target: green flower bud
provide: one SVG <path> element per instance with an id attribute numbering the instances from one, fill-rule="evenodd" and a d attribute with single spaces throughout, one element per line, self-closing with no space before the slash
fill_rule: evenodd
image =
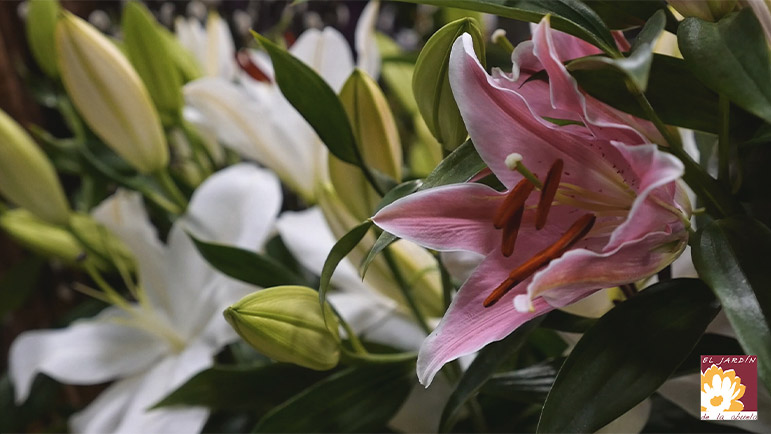
<path id="1" fill-rule="evenodd" d="M 420 112 L 424 119 L 429 130 L 446 149 L 452 150 L 461 144 L 467 138 L 467 132 L 451 90 L 449 79 L 449 62 L 450 52 L 456 39 L 464 33 L 469 33 L 473 39 L 475 51 L 480 60 L 484 64 L 483 36 L 477 23 L 473 18 L 463 18 L 445 25 L 430 38 L 420 53 L 415 68 L 412 84 L 412 88 Z"/>
<path id="2" fill-rule="evenodd" d="M 245 297 L 225 310 L 224 314 L 226 319 L 238 334 L 248 343 L 263 354 L 278 361 L 292 363 L 315 370 L 330 370 L 338 364 L 340 356 L 340 340 L 337 319 L 329 306 L 325 304 L 326 324 L 320 307 L 318 293 L 310 288 L 298 286 L 280 286 L 257 291 Z"/>
<path id="3" fill-rule="evenodd" d="M 71 232 L 79 242 L 79 244 L 85 246 L 85 250 L 87 254 L 87 260 L 92 260 L 99 264 L 107 264 L 105 268 L 112 268 L 113 264 L 119 265 L 128 270 L 134 270 L 134 259 L 133 255 L 123 242 L 104 226 L 95 220 L 89 214 L 73 213 L 70 217 L 69 228 Z"/>
<path id="4" fill-rule="evenodd" d="M 24 247 L 42 256 L 60 260 L 67 264 L 76 266 L 85 265 L 91 265 L 99 269 L 106 270 L 111 268 L 111 264 L 98 255 L 88 255 L 87 250 L 74 235 L 63 227 L 46 222 L 24 209 L 20 208 L 0 213 L 0 228 L 8 234 L 17 242 Z M 121 258 L 131 268 L 133 260 L 128 252 L 121 242 L 110 233 L 103 229 L 109 235 L 103 247 L 109 244 L 116 253 L 116 257 Z M 73 214 L 80 221 L 91 220 L 92 224 L 96 224 L 89 216 Z M 97 236 L 93 231 L 90 236 Z"/>
<path id="5" fill-rule="evenodd" d="M 385 97 L 376 82 L 361 70 L 356 69 L 345 83 L 340 93 L 340 98 L 353 128 L 355 137 L 364 162 L 370 167 L 399 181 L 402 174 L 402 149 L 396 124 Z M 359 168 L 341 161 L 330 154 L 329 161 L 331 181 L 339 197 L 355 217 L 360 221 L 370 217 L 380 199 L 366 180 Z"/>
<path id="6" fill-rule="evenodd" d="M 733 11 L 737 3 L 737 0 L 668 0 L 668 3 L 684 17 L 697 17 L 704 20 L 713 22 L 717 21 L 724 16 Z"/>
<path id="7" fill-rule="evenodd" d="M 169 52 L 168 40 L 162 37 L 160 27 L 148 9 L 140 3 L 132 1 L 126 4 L 123 13 L 122 21 L 125 49 L 129 59 L 146 86 L 156 106 L 167 124 L 173 124 L 179 118 L 181 110 L 184 104 L 182 93 L 182 76 Z"/>
<path id="8" fill-rule="evenodd" d="M 151 173 L 166 168 L 169 158 L 169 153 L 159 117 L 146 88 L 137 73 L 119 49 L 96 29 L 81 19 L 64 11 L 57 24 L 56 35 L 57 61 L 64 86 L 78 111 L 92 130 L 119 155 L 140 172 Z"/>
<path id="9" fill-rule="evenodd" d="M 58 0 L 30 0 L 27 15 L 26 32 L 27 40 L 34 58 L 37 63 L 45 74 L 52 78 L 58 78 L 58 72 L 55 52 L 54 35 L 60 6 Z"/>
<path id="10" fill-rule="evenodd" d="M 4 111 L 0 110 L 0 191 L 9 200 L 19 206 L 25 208 L 39 217 L 54 224 L 66 224 L 69 218 L 70 208 L 54 167 L 28 134 L 13 120 Z"/>

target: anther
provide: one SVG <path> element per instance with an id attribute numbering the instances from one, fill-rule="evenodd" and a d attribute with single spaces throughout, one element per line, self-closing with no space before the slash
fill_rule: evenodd
<path id="1" fill-rule="evenodd" d="M 539 252 L 530 259 L 511 272 L 505 280 L 493 290 L 491 294 L 484 300 L 483 307 L 489 307 L 493 305 L 498 301 L 509 291 L 535 273 L 537 270 L 546 265 L 554 259 L 559 258 L 577 242 L 587 235 L 593 226 L 597 217 L 593 214 L 586 214 L 577 220 L 555 243 Z"/>
<path id="2" fill-rule="evenodd" d="M 513 252 L 519 229 L 520 228 L 524 212 L 524 206 L 521 206 L 515 213 L 512 218 L 508 220 L 503 228 L 502 243 L 501 251 L 504 257 L 509 257 Z"/>
<path id="3" fill-rule="evenodd" d="M 252 78 L 257 81 L 271 83 L 271 79 L 254 63 L 248 53 L 243 51 L 239 51 L 236 55 L 237 62 L 241 68 L 245 72 Z"/>
<path id="4" fill-rule="evenodd" d="M 524 207 L 525 202 L 534 188 L 534 185 L 527 179 L 523 179 L 509 192 L 501 205 L 500 205 L 493 218 L 494 228 L 499 229 L 503 228 L 506 224 L 520 209 Z"/>
<path id="5" fill-rule="evenodd" d="M 557 159 L 550 168 L 541 191 L 536 213 L 536 229 L 538 230 L 542 229 L 545 225 L 549 211 L 559 185 L 564 164 L 563 159 Z"/>

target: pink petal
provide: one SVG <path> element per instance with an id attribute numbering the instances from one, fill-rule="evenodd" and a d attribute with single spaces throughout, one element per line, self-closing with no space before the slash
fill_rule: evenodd
<path id="1" fill-rule="evenodd" d="M 457 358 L 477 351 L 489 343 L 503 339 L 521 325 L 531 319 L 554 308 L 540 300 L 535 300 L 535 311 L 526 313 L 518 312 L 514 307 L 512 301 L 515 295 L 524 293 L 526 288 L 524 283 L 514 288 L 497 303 L 487 308 L 483 307 L 483 301 L 489 294 L 508 274 L 509 268 L 501 255 L 492 255 L 485 259 L 459 291 L 439 325 L 424 341 L 419 352 L 417 363 L 417 370 L 419 381 L 427 387 L 443 365 Z"/>
<path id="2" fill-rule="evenodd" d="M 576 81 L 568 72 L 563 63 L 581 51 L 567 48 L 568 43 L 566 37 L 562 33 L 551 30 L 549 19 L 545 17 L 538 25 L 533 34 L 533 53 L 541 62 L 548 74 L 551 88 L 551 102 L 554 107 L 580 114 L 588 128 L 594 133 L 596 137 L 608 140 L 616 140 L 631 144 L 640 144 L 647 140 L 636 130 L 621 121 L 610 107 L 592 98 L 585 97 L 579 90 Z"/>
<path id="3" fill-rule="evenodd" d="M 656 145 L 630 146 L 614 143 L 615 146 L 629 164 L 639 182 L 635 185 L 637 192 L 637 196 L 625 221 L 613 233 L 606 250 L 614 249 L 629 240 L 638 239 L 648 233 L 656 231 L 669 224 L 681 225 L 679 230 L 683 230 L 680 218 L 671 211 L 667 206 L 677 209 L 675 199 L 682 195 L 675 195 L 675 181 L 681 177 L 684 172 L 683 164 L 673 156 L 657 150 Z"/>
<path id="4" fill-rule="evenodd" d="M 687 232 L 682 231 L 674 233 L 666 231 L 648 233 L 639 239 L 627 241 L 613 250 L 598 252 L 585 249 L 575 249 L 552 261 L 546 268 L 535 275 L 527 290 L 529 299 L 544 300 L 554 307 L 564 306 L 587 296 L 599 289 L 612 287 L 642 279 L 656 273 L 674 260 L 686 246 Z"/>
<path id="5" fill-rule="evenodd" d="M 603 154 L 618 153 L 606 140 L 589 139 L 586 134 L 577 134 L 574 128 L 560 127 L 542 118 L 530 104 L 530 99 L 539 104 L 544 98 L 529 98 L 518 92 L 512 82 L 506 78 L 488 76 L 476 57 L 470 35 L 464 34 L 454 44 L 450 61 L 450 80 L 454 95 L 470 135 L 480 156 L 503 184 L 510 188 L 523 177 L 517 172 L 511 171 L 505 164 L 506 157 L 513 152 L 524 156 L 524 163 L 533 173 L 544 175 L 557 158 L 563 159 L 566 166 L 561 180 L 599 192 L 618 181 L 617 170 L 611 165 L 623 163 L 620 157 L 610 162 Z"/>
<path id="6" fill-rule="evenodd" d="M 500 234 L 494 230 L 492 219 L 505 195 L 485 185 L 469 183 L 444 186 L 421 191 L 401 199 L 385 207 L 374 216 L 373 220 L 379 227 L 400 237 L 437 250 L 467 250 L 486 255 L 500 244 Z"/>

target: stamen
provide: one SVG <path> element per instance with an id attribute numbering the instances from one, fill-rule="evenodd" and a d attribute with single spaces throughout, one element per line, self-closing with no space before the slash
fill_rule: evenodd
<path id="1" fill-rule="evenodd" d="M 580 218 L 568 229 L 566 233 L 553 244 L 538 253 L 519 267 L 512 271 L 506 279 L 497 287 L 493 291 L 483 302 L 483 307 L 490 307 L 503 297 L 510 290 L 533 274 L 539 269 L 553 260 L 561 256 L 577 242 L 587 235 L 593 226 L 597 217 L 593 214 L 586 214 Z"/>
<path id="2" fill-rule="evenodd" d="M 521 154 L 517 153 L 511 153 L 506 157 L 505 162 L 506 166 L 511 170 L 520 172 L 524 177 L 532 182 L 534 186 L 540 189 L 542 188 L 542 184 L 536 175 L 534 174 L 522 164 L 523 158 Z"/>
<path id="3" fill-rule="evenodd" d="M 527 179 L 523 179 L 510 191 L 496 212 L 493 218 L 494 227 L 499 230 L 523 207 L 525 202 L 534 188 L 534 184 Z"/>
<path id="4" fill-rule="evenodd" d="M 504 257 L 509 257 L 513 252 L 518 233 L 522 220 L 524 212 L 524 207 L 520 207 L 515 213 L 511 219 L 509 219 L 503 229 L 503 238 L 501 251 Z"/>
<path id="5" fill-rule="evenodd" d="M 241 68 L 243 70 L 252 78 L 257 81 L 259 81 L 267 83 L 271 83 L 271 79 L 252 61 L 250 56 L 245 51 L 239 51 L 236 55 L 237 62 Z"/>
<path id="6" fill-rule="evenodd" d="M 536 229 L 541 230 L 544 226 L 558 187 L 559 185 L 564 164 L 563 159 L 557 159 L 552 165 L 544 182 L 540 197 L 536 214 Z"/>

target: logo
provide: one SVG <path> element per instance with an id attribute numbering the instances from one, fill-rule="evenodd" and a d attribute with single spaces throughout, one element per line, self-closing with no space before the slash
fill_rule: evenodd
<path id="1" fill-rule="evenodd" d="M 701 360 L 701 420 L 757 420 L 757 356 L 747 355 L 735 355 L 731 356 L 717 355 L 702 355 Z"/>

